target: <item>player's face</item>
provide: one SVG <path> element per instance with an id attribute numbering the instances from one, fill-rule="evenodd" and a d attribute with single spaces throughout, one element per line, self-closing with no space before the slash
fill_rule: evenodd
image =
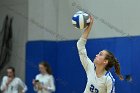
<path id="1" fill-rule="evenodd" d="M 46 68 L 42 65 L 40 63 L 39 67 L 39 71 L 42 73 L 46 73 Z"/>
<path id="2" fill-rule="evenodd" d="M 14 75 L 14 71 L 13 73 L 12 69 L 7 69 L 7 76 L 9 77 L 13 77 Z"/>
<path id="3" fill-rule="evenodd" d="M 94 63 L 97 64 L 105 64 L 106 60 L 105 58 L 107 54 L 108 53 L 104 50 L 103 50 L 99 52 L 96 56 L 94 60 Z"/>

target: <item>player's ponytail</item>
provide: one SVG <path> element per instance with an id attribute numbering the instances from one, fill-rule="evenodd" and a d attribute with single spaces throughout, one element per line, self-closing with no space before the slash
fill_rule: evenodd
<path id="1" fill-rule="evenodd" d="M 120 80 L 123 80 L 123 76 L 121 74 L 119 61 L 118 63 L 118 60 L 114 57 L 113 53 L 109 52 L 111 51 L 105 50 L 108 54 L 107 54 L 105 59 L 108 60 L 108 63 L 105 68 L 107 71 L 114 66 L 115 70 L 115 74 L 116 73 Z"/>
<path id="2" fill-rule="evenodd" d="M 114 69 L 115 67 L 115 72 L 118 76 L 120 80 L 123 80 L 123 76 L 121 74 L 120 69 L 120 65 L 117 59 L 115 57 Z"/>

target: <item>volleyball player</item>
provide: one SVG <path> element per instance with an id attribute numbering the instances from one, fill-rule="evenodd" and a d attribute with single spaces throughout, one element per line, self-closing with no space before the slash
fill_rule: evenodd
<path id="1" fill-rule="evenodd" d="M 87 40 L 88 37 L 92 27 L 94 19 L 90 16 L 90 24 L 85 30 L 82 35 L 80 39 L 78 40 L 77 45 L 78 50 L 81 62 L 86 72 L 87 78 L 87 82 L 86 87 L 84 93 L 115 93 L 115 88 L 114 83 L 115 85 L 115 80 L 109 70 L 111 69 L 109 68 L 115 67 L 115 72 L 118 76 L 121 79 L 119 80 L 123 80 L 123 76 L 121 74 L 120 69 L 120 65 L 118 61 L 115 57 L 111 52 L 107 50 L 103 50 L 98 53 L 100 54 L 97 54 L 93 62 L 91 61 L 87 55 L 87 52 L 85 47 Z M 94 46 L 97 47 L 99 46 Z"/>

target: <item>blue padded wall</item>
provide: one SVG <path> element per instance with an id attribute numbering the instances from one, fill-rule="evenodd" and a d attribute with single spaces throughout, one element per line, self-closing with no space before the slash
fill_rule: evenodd
<path id="1" fill-rule="evenodd" d="M 53 70 L 55 78 L 56 84 L 56 93 L 83 93 L 86 83 L 86 75 L 84 70 L 80 62 L 77 50 L 76 45 L 77 40 L 73 40 L 69 41 L 62 41 L 58 42 L 50 41 L 31 41 L 27 43 L 26 60 L 26 82 L 29 88 L 30 93 L 34 93 L 32 89 L 32 83 L 31 85 L 32 80 L 38 72 L 38 70 L 37 66 L 39 61 L 43 60 L 47 60 L 51 66 Z M 123 37 L 113 38 L 93 39 L 89 39 L 87 43 L 87 49 L 88 55 L 92 61 L 98 52 L 104 49 L 106 49 L 112 51 L 118 59 L 120 61 L 122 73 L 124 75 L 128 75 L 128 74 L 132 75 L 134 81 L 130 82 L 125 81 L 127 80 L 122 81 L 121 82 L 115 74 L 114 75 L 114 71 L 112 68 L 111 71 L 115 79 L 116 79 L 116 93 L 138 93 L 140 84 L 139 77 L 140 79 L 140 71 L 138 70 L 139 66 L 138 64 L 139 62 L 140 54 L 139 56 L 140 50 L 140 37 L 139 36 L 135 37 Z"/>

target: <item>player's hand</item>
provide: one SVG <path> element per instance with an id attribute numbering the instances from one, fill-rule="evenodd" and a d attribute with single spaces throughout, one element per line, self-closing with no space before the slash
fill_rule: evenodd
<path id="1" fill-rule="evenodd" d="M 86 28 L 81 37 L 85 39 L 87 39 L 92 27 L 94 20 L 92 16 L 90 16 L 90 23 L 88 27 Z"/>
<path id="2" fill-rule="evenodd" d="M 48 88 L 44 86 L 42 86 L 43 89 L 48 90 Z"/>
<path id="3" fill-rule="evenodd" d="M 90 22 L 89 26 L 84 30 L 88 30 L 91 29 L 92 26 L 94 22 L 94 19 L 91 15 L 90 17 Z"/>
<path id="4" fill-rule="evenodd" d="M 9 77 L 6 84 L 7 86 L 12 82 L 13 78 Z"/>
<path id="5" fill-rule="evenodd" d="M 38 90 L 42 90 L 43 88 L 44 87 L 40 84 L 38 84 Z"/>
<path id="6" fill-rule="evenodd" d="M 91 26 L 94 22 L 94 20 L 93 16 L 90 15 L 90 24 Z"/>

